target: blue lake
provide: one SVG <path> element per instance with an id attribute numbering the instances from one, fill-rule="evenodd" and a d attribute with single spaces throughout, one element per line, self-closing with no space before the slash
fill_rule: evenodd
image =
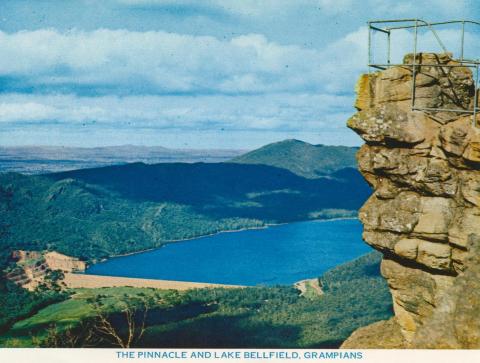
<path id="1" fill-rule="evenodd" d="M 185 281 L 248 285 L 265 285 L 290 284 L 303 279 L 317 277 L 330 268 L 353 259 L 372 250 L 361 239 L 362 226 L 358 220 L 348 220 L 316 221 L 298 222 L 261 229 L 219 234 L 169 244 L 157 249 L 132 255 L 114 258 L 91 266 L 86 272 L 87 274 Z"/>

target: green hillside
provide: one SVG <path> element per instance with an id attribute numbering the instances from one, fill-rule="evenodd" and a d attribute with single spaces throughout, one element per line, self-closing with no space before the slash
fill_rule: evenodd
<path id="1" fill-rule="evenodd" d="M 186 347 L 193 348 L 336 348 L 357 328 L 392 316 L 391 296 L 386 283 L 379 273 L 380 252 L 374 252 L 332 269 L 321 277 L 324 294 L 313 298 L 301 297 L 298 291 L 289 286 L 269 287 L 256 287 L 241 289 L 201 289 L 184 292 L 160 291 L 152 289 L 114 288 L 75 290 L 72 298 L 45 308 L 34 315 L 15 324 L 0 340 L 0 346 L 72 346 L 68 336 L 84 336 L 97 312 L 92 309 L 91 301 L 99 301 L 103 310 L 112 316 L 112 321 L 116 322 L 118 331 L 122 331 L 123 321 L 116 311 L 121 309 L 122 301 L 129 301 L 139 297 L 151 297 L 158 301 L 156 307 L 149 310 L 145 334 L 134 346 L 157 348 L 165 347 L 174 348 Z M 113 346 L 106 340 L 95 340 L 95 346 Z M 83 340 L 79 339 L 76 344 L 81 345 Z"/>
<path id="2" fill-rule="evenodd" d="M 169 163 L 149 165 L 140 163 L 30 176 L 14 173 L 0 173 L 0 271 L 8 267 L 11 251 L 17 249 L 38 250 L 51 249 L 89 261 L 94 261 L 108 257 L 157 247 L 168 241 L 190 238 L 227 230 L 259 227 L 269 223 L 279 223 L 316 218 L 354 216 L 370 193 L 370 189 L 357 171 L 351 168 L 340 168 L 326 177 L 307 178 L 279 166 L 234 163 Z M 0 314 L 0 332 L 10 327 L 14 322 L 32 315 L 45 306 L 66 298 L 65 293 L 43 292 L 29 293 L 0 278 L 0 304 L 3 308 Z M 234 310 L 231 306 L 240 302 L 244 298 L 234 292 L 224 292 L 227 300 L 221 309 Z M 289 301 L 292 292 L 288 289 L 264 290 L 279 300 Z M 263 294 L 262 290 L 247 290 L 253 292 L 254 299 Z M 205 290 L 204 301 L 215 299 Z M 295 158 L 293 153 L 284 158 Z"/>
<path id="3" fill-rule="evenodd" d="M 268 165 L 289 170 L 298 175 L 307 178 L 317 178 L 344 168 L 356 168 L 356 163 L 355 154 L 358 148 L 341 146 L 314 145 L 294 139 L 290 139 L 270 144 L 232 159 L 232 162 L 248 164 L 259 164 Z"/>
<path id="4" fill-rule="evenodd" d="M 252 165 L 231 163 L 195 164 L 170 163 L 150 165 L 136 163 L 132 164 L 33 176 L 28 176 L 12 173 L 0 174 L 0 232 L 0 247 L 5 257 L 11 249 L 29 249 L 34 250 L 53 249 L 72 256 L 90 260 L 156 247 L 167 241 L 190 238 L 222 231 L 261 226 L 268 223 L 279 223 L 291 221 L 354 215 L 370 193 L 370 189 L 354 169 L 345 169 L 328 178 L 307 179 L 294 174 L 287 170 L 264 165 Z"/>

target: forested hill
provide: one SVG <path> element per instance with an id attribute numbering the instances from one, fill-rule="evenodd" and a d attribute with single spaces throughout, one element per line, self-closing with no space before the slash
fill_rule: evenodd
<path id="1" fill-rule="evenodd" d="M 324 178 L 311 179 L 302 177 L 284 169 L 266 165 L 227 163 L 171 163 L 148 165 L 141 163 L 131 164 L 32 176 L 28 176 L 12 173 L 0 174 L 0 243 L 2 252 L 15 248 L 38 250 L 49 248 L 74 256 L 90 260 L 159 246 L 166 241 L 189 238 L 225 230 L 262 226 L 266 223 L 276 223 L 317 218 L 324 218 L 354 215 L 370 193 L 370 189 L 355 169 L 344 169 Z"/>
<path id="2" fill-rule="evenodd" d="M 232 159 L 235 163 L 268 165 L 289 170 L 293 173 L 306 178 L 317 178 L 344 168 L 356 168 L 355 152 L 359 149 L 355 147 L 339 146 L 313 145 L 305 142 L 293 139 L 289 139 L 280 142 L 272 143 Z"/>

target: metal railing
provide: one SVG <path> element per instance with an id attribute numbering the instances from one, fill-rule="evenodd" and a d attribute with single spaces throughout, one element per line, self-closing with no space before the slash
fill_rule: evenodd
<path id="1" fill-rule="evenodd" d="M 478 105 L 479 70 L 480 60 L 464 59 L 465 32 L 465 24 L 471 24 L 477 26 L 480 32 L 480 22 L 465 20 L 455 20 L 440 22 L 434 22 L 430 23 L 420 19 L 397 19 L 393 20 L 374 20 L 368 22 L 368 67 L 384 70 L 394 66 L 411 67 L 412 75 L 412 110 L 439 112 L 452 112 L 472 114 L 472 121 L 474 125 L 478 127 L 477 122 L 477 113 L 480 109 Z M 453 108 L 418 107 L 415 105 L 416 81 L 417 67 L 434 67 L 447 68 L 466 67 L 473 70 L 474 78 L 474 96 L 473 109 Z M 432 33 L 441 49 L 445 54 L 449 53 L 441 39 L 435 28 L 442 25 L 461 25 L 461 34 L 460 55 L 459 59 L 452 59 L 457 64 L 441 64 L 437 63 L 431 64 L 417 63 L 417 54 L 422 53 L 418 51 L 418 32 L 419 28 L 427 28 Z M 395 64 L 391 63 L 391 35 L 394 30 L 399 30 L 401 29 L 413 29 L 413 52 L 412 63 L 408 64 Z M 374 63 L 372 57 L 372 36 L 375 32 L 380 32 L 387 35 L 387 63 Z"/>

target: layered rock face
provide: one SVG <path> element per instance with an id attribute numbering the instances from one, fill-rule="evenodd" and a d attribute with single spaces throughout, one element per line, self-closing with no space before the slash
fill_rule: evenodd
<path id="1" fill-rule="evenodd" d="M 348 125 L 366 141 L 357 154 L 360 171 L 374 189 L 374 193 L 360 210 L 360 218 L 364 226 L 363 238 L 370 245 L 384 254 L 381 269 L 382 274 L 387 280 L 392 293 L 395 316 L 391 321 L 377 323 L 358 330 L 344 343 L 343 348 L 480 348 L 480 126 L 476 127 L 472 116 L 448 111 L 412 111 L 412 67 L 393 67 L 383 71 L 362 76 L 357 86 L 356 114 L 348 121 Z M 447 67 L 456 64 L 448 54 L 418 54 L 416 63 L 443 65 L 439 67 L 422 66 L 417 68 L 415 95 L 415 106 L 425 108 L 472 109 L 474 101 L 474 81 L 470 69 L 465 67 Z M 406 55 L 404 64 L 412 63 L 412 55 Z"/>

